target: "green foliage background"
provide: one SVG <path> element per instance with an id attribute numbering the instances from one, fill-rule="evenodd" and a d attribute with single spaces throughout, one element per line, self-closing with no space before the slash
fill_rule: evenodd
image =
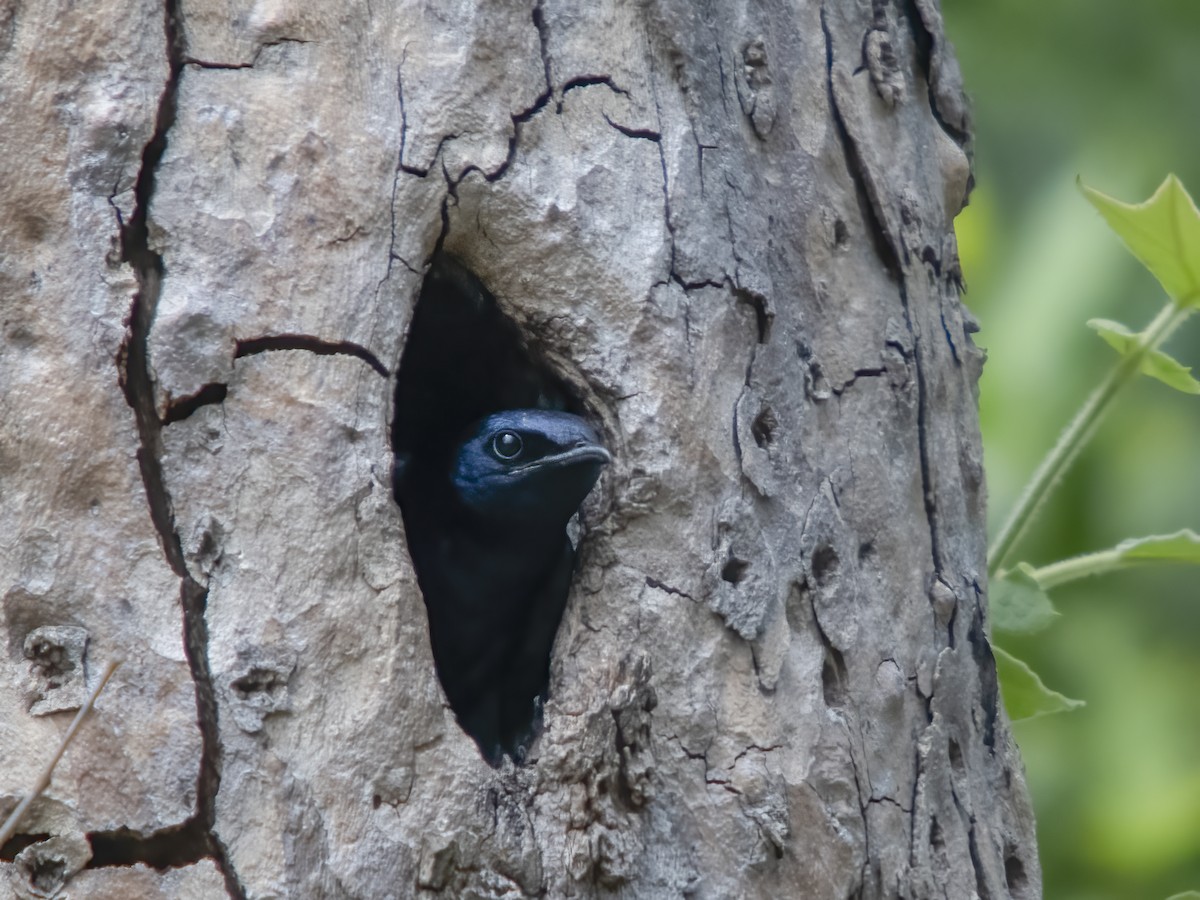
<path id="1" fill-rule="evenodd" d="M 1091 317 L 1113 318 L 1142 329 L 1166 300 L 1158 284 L 1124 249 L 1075 187 L 1075 178 L 1126 201 L 1144 200 L 1171 170 L 1200 197 L 1200 4 L 1192 0 L 1009 0 L 1003 3 L 942 0 L 949 35 L 957 48 L 975 115 L 977 188 L 957 224 L 970 305 L 984 327 L 977 340 L 989 353 L 980 392 L 993 528 L 1085 395 L 1115 360 L 1115 354 L 1083 323 Z M 1051 595 L 1063 616 L 1048 632 L 1005 643 L 1057 690 L 1088 702 L 1081 711 L 1016 724 L 1038 817 L 1046 896 L 1052 900 L 1158 900 L 1200 884 L 1200 569 L 1182 568 L 1165 571 L 1135 571 L 1062 587 Z M 1017 557 L 1041 565 L 1077 553 L 1111 547 L 1126 537 L 1200 527 L 1200 401 L 1143 377 L 1127 392 L 1046 508 Z M 1200 321 L 1189 321 L 1165 349 L 1200 372 Z"/>

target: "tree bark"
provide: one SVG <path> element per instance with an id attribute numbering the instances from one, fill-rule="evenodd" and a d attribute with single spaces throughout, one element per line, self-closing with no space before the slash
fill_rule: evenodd
<path id="1" fill-rule="evenodd" d="M 1022 766 L 1001 704 L 987 632 L 983 470 L 974 391 L 983 356 L 970 339 L 952 223 L 969 190 L 969 129 L 960 80 L 935 2 L 703 3 L 663 0 L 520 4 L 179 0 L 87 4 L 11 2 L 0 13 L 0 233 L 3 318 L 0 538 L 0 814 L 17 804 L 107 660 L 125 660 L 52 782 L 1 855 L 0 874 L 14 896 L 211 897 L 1040 897 L 1040 872 Z M 484 281 L 527 342 L 599 422 L 615 459 L 580 515 L 580 563 L 553 657 L 543 731 L 525 765 L 489 768 L 446 706 L 431 660 L 425 614 L 390 485 L 393 383 L 426 268 L 437 252 L 452 254 Z"/>

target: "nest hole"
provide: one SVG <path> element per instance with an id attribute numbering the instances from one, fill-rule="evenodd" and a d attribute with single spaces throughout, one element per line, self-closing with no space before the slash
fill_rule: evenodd
<path id="1" fill-rule="evenodd" d="M 396 378 L 392 441 L 395 458 L 392 487 L 403 517 L 408 545 L 427 607 L 433 613 L 428 570 L 423 575 L 421 559 L 430 559 L 429 543 L 448 527 L 445 510 L 455 505 L 448 488 L 456 450 L 472 425 L 489 415 L 507 410 L 538 409 L 584 414 L 585 406 L 564 380 L 555 373 L 520 326 L 508 316 L 478 277 L 453 257 L 440 255 L 432 261 L 416 304 Z M 453 683 L 458 674 L 444 658 L 439 659 L 436 639 L 434 654 L 437 673 L 461 725 L 479 744 L 486 759 L 497 765 L 492 746 L 470 722 L 472 716 L 455 704 Z M 532 734 L 539 728 L 540 716 L 535 702 L 528 711 L 527 733 Z"/>
<path id="2" fill-rule="evenodd" d="M 564 381 L 536 354 L 516 323 L 503 312 L 496 300 L 477 277 L 452 257 L 440 256 L 433 260 L 416 304 L 397 375 L 392 436 L 394 453 L 400 462 L 425 461 L 447 453 L 468 426 L 491 413 L 508 409 L 533 408 L 560 410 L 582 414 L 584 408 Z"/>

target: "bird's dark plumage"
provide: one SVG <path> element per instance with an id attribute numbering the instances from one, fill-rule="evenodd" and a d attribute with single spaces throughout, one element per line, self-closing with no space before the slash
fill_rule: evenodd
<path id="1" fill-rule="evenodd" d="M 611 458 L 586 420 L 566 412 L 526 409 L 497 412 L 479 421 L 440 459 L 412 458 L 398 475 L 395 487 L 405 518 L 409 546 L 428 612 L 433 653 L 440 680 L 464 730 L 477 741 L 486 759 L 496 766 L 505 752 L 519 759 L 535 726 L 536 711 L 547 687 L 550 654 L 565 605 L 575 554 L 565 527 Z"/>

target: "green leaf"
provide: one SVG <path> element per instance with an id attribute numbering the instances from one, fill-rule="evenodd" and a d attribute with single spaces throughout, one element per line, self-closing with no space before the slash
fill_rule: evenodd
<path id="1" fill-rule="evenodd" d="M 1143 358 L 1139 368 L 1141 372 L 1185 393 L 1200 394 L 1200 382 L 1190 374 L 1191 369 L 1184 366 L 1168 354 L 1158 350 L 1148 350 Z M 1134 333 L 1121 323 L 1104 319 L 1091 319 L 1086 324 L 1094 330 L 1123 357 L 1138 348 L 1140 335 Z"/>
<path id="2" fill-rule="evenodd" d="M 1005 707 L 1011 720 L 1027 719 L 1076 709 L 1084 705 L 1084 701 L 1074 700 L 1048 688 L 1027 664 L 998 647 L 993 646 L 994 655 Z"/>
<path id="3" fill-rule="evenodd" d="M 1087 321 L 1087 326 L 1098 332 L 1100 336 L 1123 357 L 1136 347 L 1138 335 L 1134 333 L 1121 323 L 1111 320 L 1095 318 Z"/>
<path id="4" fill-rule="evenodd" d="M 1031 634 L 1042 630 L 1050 625 L 1059 614 L 1035 577 L 1033 568 L 1028 563 L 1019 563 L 1015 569 L 1005 573 L 993 583 L 991 591 L 990 608 L 993 629 L 1002 632 Z"/>
<path id="5" fill-rule="evenodd" d="M 1192 307 L 1200 306 L 1200 212 L 1179 179 L 1173 174 L 1167 177 L 1151 197 L 1143 203 L 1129 204 L 1118 201 L 1077 181 L 1085 196 L 1134 255 L 1147 267 L 1177 304 Z"/>
<path id="6" fill-rule="evenodd" d="M 1200 900 L 1200 891 L 1187 891 L 1170 896 L 1167 900 Z"/>
<path id="7" fill-rule="evenodd" d="M 1200 536 L 1189 529 L 1184 529 L 1174 533 L 1127 540 L 1117 545 L 1115 549 L 1120 559 L 1143 562 L 1163 562 L 1193 564 L 1200 564 Z"/>
<path id="8" fill-rule="evenodd" d="M 1192 368 L 1184 366 L 1172 357 L 1161 351 L 1156 350 L 1148 353 L 1142 361 L 1141 368 L 1142 373 L 1154 378 L 1175 389 L 1190 394 L 1200 394 L 1200 382 L 1190 374 Z"/>

